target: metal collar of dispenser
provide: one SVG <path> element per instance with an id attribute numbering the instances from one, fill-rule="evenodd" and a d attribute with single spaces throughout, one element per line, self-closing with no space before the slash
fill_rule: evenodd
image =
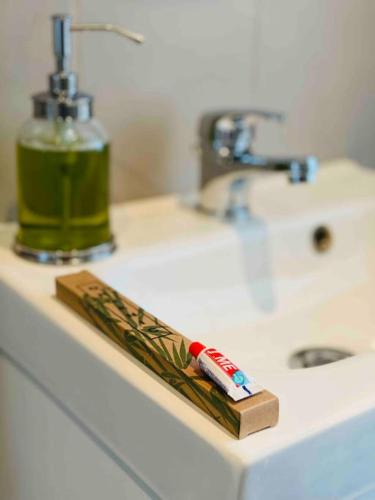
<path id="1" fill-rule="evenodd" d="M 60 118 L 61 119 L 65 119 L 69 118 L 78 121 L 88 121 L 93 115 L 93 99 L 90 95 L 82 93 L 77 93 L 72 96 L 68 96 L 62 95 L 56 96 L 48 92 L 42 92 L 32 96 L 33 102 L 33 114 L 35 118 L 52 120 Z"/>

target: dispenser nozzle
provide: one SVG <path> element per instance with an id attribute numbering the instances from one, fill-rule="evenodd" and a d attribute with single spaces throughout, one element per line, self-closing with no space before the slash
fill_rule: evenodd
<path id="1" fill-rule="evenodd" d="M 116 33 L 136 43 L 140 44 L 144 42 L 144 37 L 142 34 L 133 32 L 123 27 L 107 23 L 94 23 L 72 24 L 72 19 L 70 15 L 62 14 L 52 15 L 53 25 L 53 36 L 54 52 L 56 59 L 56 66 L 57 72 L 69 72 L 69 59 L 71 52 L 71 48 L 70 33 L 73 31 L 103 31 Z"/>
<path id="2" fill-rule="evenodd" d="M 34 109 L 34 117 L 38 118 L 55 120 L 60 119 L 64 120 L 69 119 L 81 121 L 89 120 L 92 116 L 92 104 L 93 98 L 89 95 L 78 91 L 77 80 L 77 75 L 70 68 L 71 44 L 71 31 L 109 31 L 125 37 L 136 43 L 143 43 L 144 37 L 139 33 L 134 33 L 121 26 L 106 23 L 94 24 L 73 24 L 71 16 L 67 14 L 56 14 L 52 16 L 53 51 L 56 59 L 56 68 L 55 72 L 49 75 L 49 91 L 33 95 Z"/>
<path id="3" fill-rule="evenodd" d="M 52 15 L 53 27 L 53 42 L 54 52 L 56 59 L 56 68 L 57 72 L 67 72 L 69 64 L 69 59 L 71 52 L 70 34 L 71 26 L 71 16 L 67 15 Z"/>
<path id="4" fill-rule="evenodd" d="M 57 14 L 52 16 L 53 28 L 53 47 L 56 60 L 56 71 L 49 75 L 49 91 L 40 93 L 33 96 L 34 108 L 34 117 L 45 119 L 71 119 L 81 121 L 85 121 L 91 118 L 92 114 L 92 106 L 93 98 L 89 95 L 78 91 L 77 78 L 76 72 L 70 71 L 71 41 L 71 31 L 103 31 L 116 33 L 138 44 L 145 42 L 142 34 L 132 32 L 120 26 L 105 23 L 91 24 L 73 24 L 71 16 L 66 14 Z"/>
<path id="5" fill-rule="evenodd" d="M 87 23 L 83 24 L 75 24 L 71 25 L 71 31 L 103 31 L 112 32 L 129 39 L 130 40 L 140 44 L 144 43 L 145 38 L 142 34 L 138 33 L 132 32 L 123 27 L 107 23 Z"/>

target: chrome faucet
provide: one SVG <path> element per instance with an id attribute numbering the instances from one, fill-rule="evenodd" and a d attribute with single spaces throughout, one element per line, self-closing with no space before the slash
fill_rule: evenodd
<path id="1" fill-rule="evenodd" d="M 314 182 L 318 168 L 318 161 L 314 156 L 300 157 L 274 157 L 255 154 L 253 150 L 253 144 L 256 133 L 256 128 L 259 121 L 266 119 L 282 121 L 284 117 L 281 113 L 252 110 L 247 111 L 222 111 L 205 114 L 202 118 L 200 124 L 201 175 L 199 207 L 205 211 L 230 218 L 249 216 L 247 189 L 249 173 L 256 171 L 261 172 L 274 172 L 285 171 L 291 183 Z M 211 186 L 214 181 L 224 176 L 229 176 L 230 182 L 225 206 L 217 207 L 213 199 Z"/>

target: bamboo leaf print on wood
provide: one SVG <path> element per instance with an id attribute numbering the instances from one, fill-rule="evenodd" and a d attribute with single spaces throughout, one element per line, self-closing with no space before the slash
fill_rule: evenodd
<path id="1" fill-rule="evenodd" d="M 113 342 L 155 373 L 175 390 L 179 392 L 236 437 L 243 437 L 250 433 L 276 424 L 278 413 L 278 399 L 267 391 L 263 392 L 245 400 L 235 403 L 227 395 L 220 391 L 212 381 L 202 374 L 189 352 L 190 340 L 169 327 L 157 318 L 101 281 L 89 272 L 81 272 L 57 278 L 57 297 L 78 312 L 97 327 Z M 248 417 L 253 415 L 253 421 Z"/>

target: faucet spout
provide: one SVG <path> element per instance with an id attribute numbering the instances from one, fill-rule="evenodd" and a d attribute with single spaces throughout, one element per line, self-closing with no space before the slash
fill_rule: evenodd
<path id="1" fill-rule="evenodd" d="M 272 157 L 247 153 L 244 153 L 238 161 L 242 168 L 250 167 L 255 170 L 262 171 L 269 171 L 274 172 L 283 171 L 287 172 L 290 182 L 294 184 L 299 183 L 306 182 L 310 183 L 316 181 L 317 172 L 319 167 L 319 163 L 316 157 L 312 156 L 302 157 Z"/>

